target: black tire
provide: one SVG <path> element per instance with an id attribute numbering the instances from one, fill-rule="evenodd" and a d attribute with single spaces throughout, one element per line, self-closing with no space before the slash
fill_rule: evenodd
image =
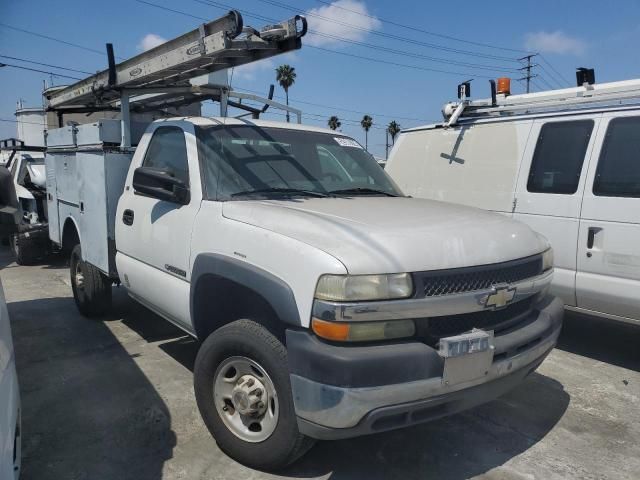
<path id="1" fill-rule="evenodd" d="M 20 265 L 32 265 L 47 255 L 47 249 L 43 246 L 42 241 L 36 241 L 33 237 L 23 233 L 16 233 L 11 236 L 10 241 L 10 246 L 16 262 Z"/>
<path id="2" fill-rule="evenodd" d="M 197 355 L 194 372 L 194 380 L 195 394 L 199 410 L 206 425 L 219 446 L 228 456 L 249 467 L 271 471 L 284 467 L 295 461 L 313 446 L 314 441 L 299 432 L 292 398 L 286 348 L 279 339 L 263 326 L 251 320 L 241 319 L 221 327 L 209 336 L 202 344 Z M 217 368 L 224 360 L 239 356 L 249 358 L 262 366 L 270 378 L 277 392 L 279 413 L 275 429 L 269 437 L 258 443 L 249 442 L 241 439 L 227 427 L 221 418 L 214 403 L 214 378 Z"/>
<path id="3" fill-rule="evenodd" d="M 82 315 L 89 317 L 96 317 L 104 314 L 110 309 L 112 296 L 111 285 L 110 279 L 94 266 L 82 260 L 81 249 L 80 244 L 76 244 L 71 253 L 70 263 L 71 283 L 75 302 L 78 309 Z"/>

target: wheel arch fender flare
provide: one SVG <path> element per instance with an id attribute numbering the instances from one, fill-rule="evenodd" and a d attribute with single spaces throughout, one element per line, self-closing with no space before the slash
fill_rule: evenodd
<path id="1" fill-rule="evenodd" d="M 192 325 L 199 339 L 204 326 L 202 316 L 198 311 L 198 300 L 196 296 L 205 293 L 198 290 L 202 280 L 212 277 L 221 280 L 226 280 L 250 290 L 264 299 L 272 309 L 279 321 L 292 326 L 300 326 L 301 324 L 299 312 L 293 291 L 288 284 L 278 277 L 267 271 L 251 264 L 228 256 L 211 253 L 202 253 L 196 257 L 192 271 L 190 293 L 190 314 Z"/>
<path id="2" fill-rule="evenodd" d="M 72 226 L 75 230 L 76 236 L 79 244 L 82 245 L 81 235 L 79 226 L 77 221 L 72 215 L 68 215 L 65 219 L 62 226 L 61 243 L 62 247 L 70 251 L 73 245 L 66 245 L 64 240 L 68 240 L 68 229 Z"/>

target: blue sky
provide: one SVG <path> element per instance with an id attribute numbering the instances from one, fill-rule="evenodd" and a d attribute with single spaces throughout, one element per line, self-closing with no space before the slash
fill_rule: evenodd
<path id="1" fill-rule="evenodd" d="M 535 67 L 534 91 L 564 84 L 573 86 L 575 66 L 595 67 L 598 82 L 640 77 L 640 1 L 628 0 L 606 2 L 591 0 L 483 2 L 348 0 L 328 1 L 306 0 L 144 0 L 199 17 L 213 19 L 225 13 L 227 4 L 242 11 L 246 24 L 261 28 L 266 22 L 251 15 L 281 19 L 291 17 L 295 10 L 308 15 L 310 29 L 323 34 L 304 37 L 302 50 L 235 70 L 232 87 L 263 92 L 275 81 L 274 67 L 287 62 L 296 68 L 297 80 L 290 92 L 291 104 L 303 110 L 303 122 L 324 126 L 329 115 L 337 115 L 343 122 L 342 131 L 364 143 L 364 133 L 358 123 L 365 112 L 374 116 L 374 127 L 369 135 L 369 148 L 375 155 L 384 155 L 384 126 L 394 119 L 405 128 L 438 119 L 443 102 L 455 98 L 457 82 L 473 77 L 473 97 L 488 97 L 488 80 L 481 76 L 519 76 L 509 70 L 522 66 L 513 60 L 529 52 L 539 52 L 544 57 L 533 60 L 545 68 Z M 20 28 L 103 52 L 105 42 L 113 42 L 116 55 L 127 58 L 160 40 L 172 38 L 196 27 L 200 20 L 132 0 L 69 0 L 58 2 L 39 0 L 0 0 L 0 55 L 16 57 L 90 72 L 106 68 L 106 56 L 13 30 L 6 26 Z M 0 69 L 0 119 L 13 119 L 17 99 L 23 99 L 26 106 L 39 106 L 43 79 L 50 80 L 48 75 L 6 67 Z M 15 123 L 0 121 L 0 138 L 15 136 Z M 47 70 L 54 69 L 0 57 L 0 62 Z M 73 81 L 54 76 L 55 85 Z M 343 39 L 376 46 L 372 48 L 347 42 Z M 513 91 L 521 91 L 524 86 L 514 81 Z M 209 104 L 204 110 L 205 114 L 216 111 Z M 352 55 L 374 58 L 379 62 L 357 58 Z M 83 74 L 55 70 L 75 77 Z M 507 48 L 489 48 L 475 43 Z M 272 114 L 264 118 L 280 119 Z M 278 86 L 277 96 L 284 94 Z"/>

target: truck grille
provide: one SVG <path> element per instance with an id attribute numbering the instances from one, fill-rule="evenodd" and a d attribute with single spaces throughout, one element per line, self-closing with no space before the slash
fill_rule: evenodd
<path id="1" fill-rule="evenodd" d="M 542 273 L 542 255 L 537 255 L 523 259 L 495 264 L 436 271 L 418 272 L 413 274 L 415 287 L 415 298 L 421 298 L 468 292 L 490 288 L 495 285 L 505 283 L 512 283 L 536 276 Z"/>
<path id="2" fill-rule="evenodd" d="M 489 310 L 465 314 L 453 315 L 429 318 L 420 321 L 422 329 L 419 327 L 420 332 L 425 336 L 431 339 L 439 339 L 444 337 L 458 335 L 470 331 L 475 328 L 486 330 L 493 330 L 497 336 L 510 330 L 521 322 L 531 310 L 533 299 L 529 298 L 515 303 L 503 309 L 493 311 Z"/>

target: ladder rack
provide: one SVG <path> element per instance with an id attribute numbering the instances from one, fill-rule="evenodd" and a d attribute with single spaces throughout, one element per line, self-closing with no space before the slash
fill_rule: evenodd
<path id="1" fill-rule="evenodd" d="M 144 103 L 157 103 L 161 96 L 163 102 L 186 104 L 211 98 L 212 92 L 203 95 L 201 87 L 192 85 L 190 80 L 213 72 L 249 63 L 300 48 L 301 40 L 307 29 L 306 19 L 299 15 L 278 24 L 266 26 L 260 31 L 244 26 L 241 14 L 231 10 L 227 15 L 199 26 L 198 28 L 120 63 L 115 64 L 112 46 L 107 45 L 109 68 L 67 87 L 46 94 L 48 110 L 60 112 L 89 112 L 118 109 L 115 104 L 123 101 L 123 93 L 130 95 L 146 95 L 136 101 L 137 111 L 144 111 Z"/>
<path id="2" fill-rule="evenodd" d="M 494 99 L 472 100 L 465 100 L 446 104 L 442 111 L 446 119 L 445 126 L 453 126 L 457 121 L 467 118 L 473 118 L 558 111 L 590 106 L 596 107 L 632 103 L 640 103 L 640 79 L 597 84 L 587 84 L 577 87 L 540 92 L 517 95 L 497 95 Z"/>

